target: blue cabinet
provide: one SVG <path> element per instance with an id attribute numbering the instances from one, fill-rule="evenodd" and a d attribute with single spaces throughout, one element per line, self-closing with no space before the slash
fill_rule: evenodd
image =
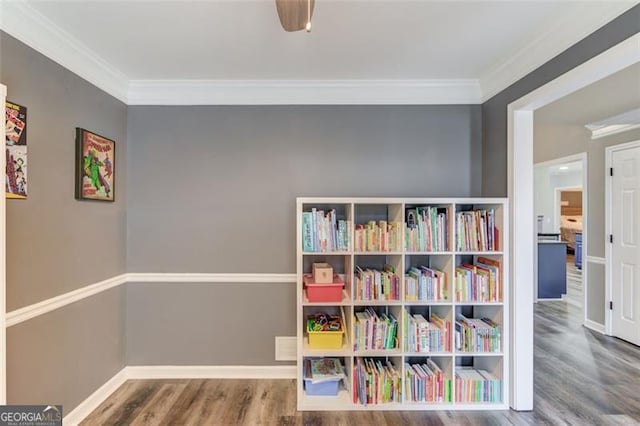
<path id="1" fill-rule="evenodd" d="M 565 242 L 544 241 L 546 242 L 538 242 L 538 299 L 560 299 L 566 292 L 566 254 L 567 246 Z"/>
<path id="2" fill-rule="evenodd" d="M 583 249 L 582 244 L 582 233 L 576 233 L 575 236 L 575 256 L 574 263 L 576 267 L 576 268 L 581 269 L 582 267 L 582 253 Z"/>

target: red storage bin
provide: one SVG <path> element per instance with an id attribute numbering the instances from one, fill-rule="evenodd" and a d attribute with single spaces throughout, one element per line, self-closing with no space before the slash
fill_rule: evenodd
<path id="1" fill-rule="evenodd" d="M 312 283 L 312 276 L 310 275 L 304 275 L 303 279 L 306 290 L 307 297 L 309 302 L 338 302 L 342 301 L 343 297 L 342 291 L 344 283 L 338 275 L 334 275 L 333 283 Z"/>

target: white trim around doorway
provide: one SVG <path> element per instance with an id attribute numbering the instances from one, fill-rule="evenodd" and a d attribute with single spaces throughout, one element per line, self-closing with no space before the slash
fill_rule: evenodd
<path id="1" fill-rule="evenodd" d="M 6 200 L 4 194 L 0 198 L 0 405 L 5 405 L 7 392 L 6 381 Z M 0 157 L 0 170 L 5 170 L 6 159 L 4 154 L 5 150 L 5 126 L 1 126 L 0 135 L 3 153 Z M 4 85 L 0 84 L 0 105 L 5 105 L 7 89 Z"/>
<path id="2" fill-rule="evenodd" d="M 511 371 L 512 382 L 510 400 L 510 406 L 516 410 L 533 410 L 533 287 L 535 228 L 535 219 L 533 207 L 533 129 L 534 111 L 563 97 L 640 61 L 640 34 L 636 34 L 622 42 L 546 84 L 509 104 L 507 108 L 508 126 L 508 193 L 511 211 L 511 252 L 512 266 L 510 282 L 514 283 L 511 304 L 511 322 L 513 326 L 510 351 L 512 360 Z"/>

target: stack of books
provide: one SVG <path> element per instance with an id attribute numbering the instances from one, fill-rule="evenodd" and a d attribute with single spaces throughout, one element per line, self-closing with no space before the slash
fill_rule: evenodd
<path id="1" fill-rule="evenodd" d="M 356 266 L 356 280 L 355 299 L 360 301 L 381 300 L 391 300 L 395 301 L 400 300 L 400 279 L 394 272 L 394 268 L 390 265 L 385 265 L 382 271 L 374 269 L 366 269 Z"/>
<path id="2" fill-rule="evenodd" d="M 441 271 L 429 268 L 425 266 L 411 267 L 405 276 L 405 300 L 410 301 L 444 301 L 448 300 L 448 292 L 447 278 L 445 273 Z"/>
<path id="3" fill-rule="evenodd" d="M 425 353 L 434 352 L 447 352 L 451 351 L 451 322 L 440 317 L 436 313 L 431 313 L 430 318 L 430 322 L 426 320 L 422 314 L 410 314 L 408 310 L 405 310 L 405 328 L 406 332 L 404 337 L 405 343 L 405 350 L 408 352 L 421 352 Z"/>
<path id="4" fill-rule="evenodd" d="M 323 252 L 346 251 L 351 250 L 352 244 L 351 238 L 352 230 L 352 222 L 345 220 L 337 219 L 336 211 L 333 209 L 326 212 L 312 208 L 310 212 L 303 212 L 301 220 L 302 232 L 302 246 L 304 252 Z"/>
<path id="5" fill-rule="evenodd" d="M 480 256 L 474 264 L 463 263 L 456 268 L 455 279 L 455 297 L 457 302 L 502 302 L 502 290 L 500 268 L 501 270 L 501 262 Z"/>
<path id="6" fill-rule="evenodd" d="M 452 402 L 452 380 L 445 377 L 443 370 L 431 359 L 427 359 L 425 363 L 411 365 L 405 362 L 405 397 L 407 401 L 415 402 L 438 403 Z"/>
<path id="7" fill-rule="evenodd" d="M 456 246 L 458 251 L 495 251 L 499 250 L 498 243 L 499 237 L 499 233 L 498 229 L 495 225 L 495 210 L 478 210 L 474 211 L 458 212 L 456 215 L 457 237 Z"/>
<path id="8" fill-rule="evenodd" d="M 356 226 L 354 238 L 355 244 L 355 251 L 360 252 L 392 252 L 401 250 L 402 226 L 401 222 L 389 222 L 382 220 L 377 223 L 374 221 L 370 221 L 366 224 Z"/>
<path id="9" fill-rule="evenodd" d="M 437 207 L 418 207 L 406 209 L 405 247 L 407 251 L 421 252 L 428 251 L 448 251 L 448 209 Z"/>
<path id="10" fill-rule="evenodd" d="M 477 318 L 467 318 L 459 313 L 456 318 L 455 333 L 456 350 L 463 352 L 501 352 L 500 326 L 489 318 L 475 319 Z"/>
<path id="11" fill-rule="evenodd" d="M 396 403 L 402 402 L 402 385 L 401 374 L 390 361 L 356 358 L 353 374 L 353 402 L 365 405 L 371 404 Z"/>
<path id="12" fill-rule="evenodd" d="M 498 403 L 502 401 L 502 381 L 491 374 L 484 370 L 477 370 L 470 367 L 457 367 L 455 376 L 456 384 L 456 402 L 478 403 L 479 402 Z"/>
<path id="13" fill-rule="evenodd" d="M 369 307 L 362 312 L 356 312 L 354 322 L 354 351 L 395 349 L 397 346 L 397 339 L 398 323 L 396 318 L 392 314 L 388 314 L 383 313 L 379 315 L 371 308 Z"/>

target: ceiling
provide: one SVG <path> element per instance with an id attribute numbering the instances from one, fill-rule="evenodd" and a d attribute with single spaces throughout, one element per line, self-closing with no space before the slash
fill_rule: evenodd
<path id="1" fill-rule="evenodd" d="M 634 112 L 640 107 L 640 63 L 637 63 L 609 76 L 535 111 L 535 119 L 537 123 L 565 125 L 577 125 L 582 126 L 604 122 L 607 126 L 637 124 L 629 121 L 630 118 L 636 120 L 638 115 Z"/>
<path id="2" fill-rule="evenodd" d="M 328 96 L 326 103 L 345 94 L 354 97 L 354 103 L 387 103 L 395 96 L 407 96 L 406 103 L 479 103 L 503 89 L 634 5 L 638 1 L 492 1 L 316 0 L 312 32 L 286 33 L 279 25 L 274 0 L 138 1 L 53 0 L 41 1 L 16 0 L 2 3 L 2 29 L 127 103 L 162 103 L 162 97 L 198 96 L 205 91 L 222 99 L 246 92 L 246 96 L 299 95 L 299 103 L 305 103 L 302 94 L 306 89 L 310 98 Z"/>
<path id="3" fill-rule="evenodd" d="M 582 161 L 577 161 L 575 162 L 570 162 L 562 164 L 555 164 L 548 167 L 549 173 L 553 175 L 565 175 L 577 173 L 582 171 Z"/>

